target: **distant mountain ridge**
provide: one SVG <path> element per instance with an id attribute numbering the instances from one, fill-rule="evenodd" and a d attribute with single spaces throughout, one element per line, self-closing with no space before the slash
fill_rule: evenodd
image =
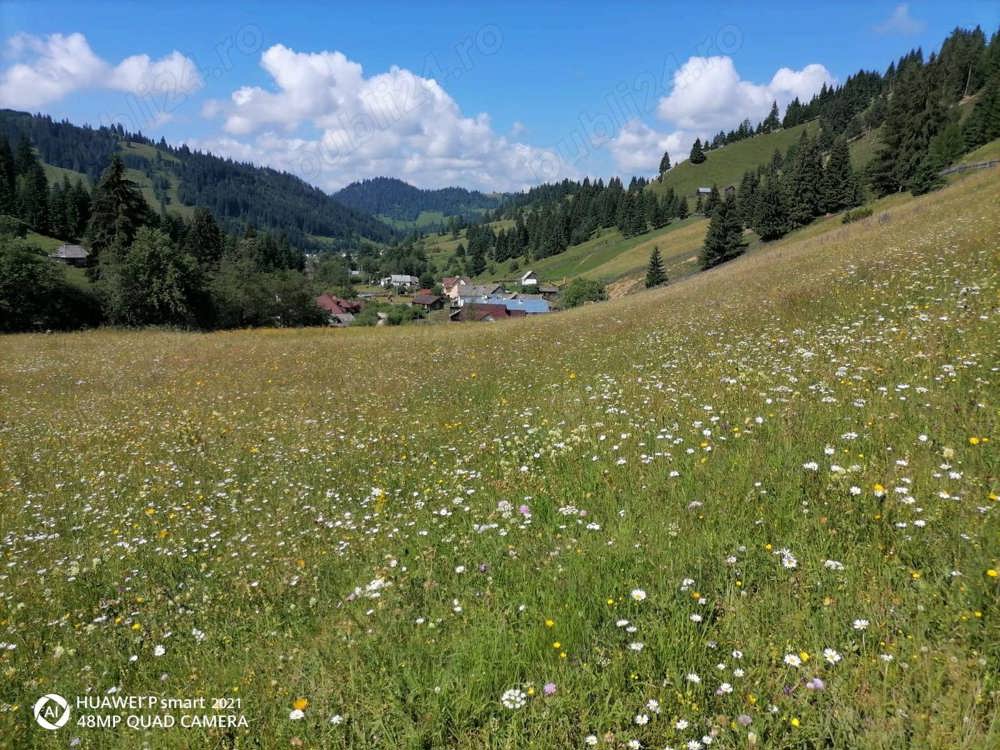
<path id="1" fill-rule="evenodd" d="M 14 146 L 22 136 L 30 141 L 46 164 L 86 176 L 93 185 L 116 153 L 121 153 L 131 176 L 145 188 L 144 193 L 154 209 L 173 210 L 183 214 L 195 205 L 209 209 L 224 228 L 238 232 L 248 225 L 285 234 L 293 245 L 306 249 L 352 247 L 362 238 L 379 243 L 393 242 L 399 235 L 392 227 L 369 214 L 349 207 L 294 175 L 193 150 L 169 145 L 162 138 L 158 143 L 138 133 L 129 133 L 120 125 L 96 128 L 55 121 L 51 117 L 6 109 L 0 110 L 0 135 Z"/>
<path id="2" fill-rule="evenodd" d="M 377 177 L 354 182 L 331 196 L 343 205 L 358 211 L 403 222 L 417 222 L 422 213 L 438 213 L 445 217 L 471 217 L 500 207 L 510 195 L 506 194 L 489 194 L 458 187 L 452 187 L 430 190 L 418 188 L 397 178 Z"/>

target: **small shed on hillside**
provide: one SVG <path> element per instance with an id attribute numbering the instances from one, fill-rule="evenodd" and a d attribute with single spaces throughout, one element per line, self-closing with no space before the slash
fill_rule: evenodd
<path id="1" fill-rule="evenodd" d="M 52 259 L 65 264 L 80 267 L 86 267 L 89 255 L 89 251 L 80 245 L 70 244 L 64 244 L 48 255 Z"/>

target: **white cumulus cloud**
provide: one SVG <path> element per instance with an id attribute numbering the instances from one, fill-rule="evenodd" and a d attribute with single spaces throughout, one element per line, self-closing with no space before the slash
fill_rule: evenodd
<path id="1" fill-rule="evenodd" d="M 193 61 L 176 51 L 156 61 L 144 54 L 128 57 L 115 66 L 96 55 L 83 34 L 75 33 L 65 35 L 56 33 L 43 37 L 20 33 L 7 41 L 8 53 L 14 62 L 0 72 L 0 106 L 21 109 L 37 108 L 80 90 L 95 89 L 109 89 L 139 95 L 184 95 L 200 89 L 204 83 Z"/>
<path id="2" fill-rule="evenodd" d="M 637 118 L 633 118 L 626 123 L 615 137 L 610 140 L 607 144 L 618 168 L 626 174 L 646 173 L 657 170 L 664 151 L 669 152 L 672 165 L 686 158 L 696 137 L 693 133 L 678 131 L 667 133 L 656 131 Z"/>
<path id="3" fill-rule="evenodd" d="M 741 79 L 730 56 L 710 57 L 692 57 L 675 73 L 671 93 L 659 101 L 657 112 L 662 119 L 672 122 L 683 128 L 712 133 L 735 128 L 742 120 L 748 118 L 754 123 L 766 117 L 774 100 L 781 108 L 796 97 L 806 101 L 825 84 L 833 83 L 833 77 L 823 65 L 811 64 L 797 71 L 787 68 L 779 69 L 768 84 L 758 84 Z"/>
<path id="4" fill-rule="evenodd" d="M 834 78 L 822 64 L 810 64 L 799 70 L 781 67 L 767 83 L 755 83 L 741 78 L 731 58 L 727 56 L 708 57 L 691 57 L 674 73 L 670 92 L 659 100 L 656 111 L 657 117 L 673 126 L 674 130 L 660 131 L 636 119 L 629 120 L 607 144 L 618 168 L 626 173 L 656 173 L 663 150 L 668 151 L 674 164 L 687 158 L 691 145 L 696 138 L 710 138 L 721 130 L 734 130 L 745 118 L 755 125 L 769 114 L 773 101 L 783 110 L 796 96 L 805 103 L 825 85 L 834 84 Z"/>
<path id="5" fill-rule="evenodd" d="M 207 101 L 202 112 L 208 118 L 221 117 L 226 135 L 190 143 L 237 158 L 290 171 L 330 191 L 365 176 L 393 175 L 422 187 L 438 187 L 457 183 L 487 190 L 511 190 L 575 174 L 553 151 L 522 144 L 495 132 L 486 113 L 468 117 L 438 82 L 393 65 L 387 72 L 366 76 L 361 66 L 338 51 L 299 52 L 279 44 L 264 51 L 260 64 L 273 80 L 274 87 L 245 86 L 233 91 L 228 100 Z"/>

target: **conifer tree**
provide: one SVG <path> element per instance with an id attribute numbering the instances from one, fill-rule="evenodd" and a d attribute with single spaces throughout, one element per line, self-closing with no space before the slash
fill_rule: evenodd
<path id="1" fill-rule="evenodd" d="M 784 192 L 777 176 L 772 173 L 763 182 L 758 191 L 758 198 L 756 210 L 751 225 L 761 240 L 768 241 L 779 238 L 789 231 L 789 221 L 787 208 L 785 203 Z"/>
<path id="2" fill-rule="evenodd" d="M 690 214 L 687 197 L 681 197 L 677 207 L 677 215 L 679 219 L 683 220 L 687 218 Z"/>
<path id="3" fill-rule="evenodd" d="M 713 183 L 704 204 L 704 211 L 706 214 L 710 214 L 720 202 L 720 194 L 717 185 Z"/>
<path id="4" fill-rule="evenodd" d="M 49 194 L 47 181 L 42 164 L 36 160 L 32 152 L 32 157 L 25 167 L 26 171 L 18 177 L 18 216 L 36 231 L 41 234 L 49 234 L 49 206 L 48 208 Z"/>
<path id="5" fill-rule="evenodd" d="M 744 174 L 737 195 L 737 205 L 741 221 L 744 226 L 752 226 L 757 212 L 758 201 L 759 179 L 755 171 L 747 170 Z"/>
<path id="6" fill-rule="evenodd" d="M 664 270 L 661 256 L 657 246 L 654 246 L 650 256 L 647 268 L 645 283 L 646 288 L 651 288 L 657 286 L 666 282 L 667 278 Z"/>
<path id="7" fill-rule="evenodd" d="M 115 154 L 111 163 L 102 176 L 94 192 L 88 229 L 88 242 L 96 260 L 100 260 L 101 253 L 115 245 L 120 249 L 130 245 L 138 230 L 145 222 L 149 209 L 136 184 L 127 178 L 124 164 L 119 155 Z"/>
<path id="8" fill-rule="evenodd" d="M 671 164 L 669 154 L 666 150 L 661 159 L 659 167 L 659 173 L 662 181 L 662 175 L 671 169 Z"/>
<path id="9" fill-rule="evenodd" d="M 698 164 L 703 163 L 706 159 L 700 138 L 697 138 L 691 149 L 689 159 L 692 164 Z"/>
<path id="10" fill-rule="evenodd" d="M 710 223 L 699 258 L 702 270 L 706 270 L 737 257 L 744 252 L 746 245 L 742 236 L 742 226 L 739 219 L 734 196 L 730 195 L 718 205 L 713 214 Z"/>
<path id="11" fill-rule="evenodd" d="M 71 237 L 75 240 L 79 240 L 85 235 L 91 212 L 91 194 L 81 179 L 78 178 L 72 189 L 68 201 L 71 220 Z"/>
<path id="12" fill-rule="evenodd" d="M 873 160 L 870 171 L 872 185 L 879 196 L 907 189 L 928 151 L 930 139 L 948 122 L 947 114 L 940 101 L 939 93 L 932 85 L 931 76 L 918 53 L 901 62 L 895 79 L 887 113 L 880 134 L 882 145 Z"/>
<path id="13" fill-rule="evenodd" d="M 943 165 L 935 154 L 927 152 L 909 183 L 909 189 L 914 196 L 921 195 L 941 187 L 945 182 L 940 175 L 940 171 Z"/>
<path id="14" fill-rule="evenodd" d="M 815 143 L 807 134 L 803 132 L 786 178 L 786 195 L 788 203 L 790 223 L 794 226 L 802 226 L 812 221 L 821 212 L 821 197 L 823 174 L 821 155 Z"/>
<path id="15" fill-rule="evenodd" d="M 192 257 L 204 268 L 211 268 L 216 267 L 221 259 L 222 251 L 222 234 L 211 213 L 203 208 L 196 208 L 191 223 L 187 230 L 184 237 L 183 247 L 185 252 Z"/>
<path id="16" fill-rule="evenodd" d="M 6 137 L 0 136 L 0 214 L 14 215 L 16 211 L 16 174 L 14 158 Z"/>
<path id="17" fill-rule="evenodd" d="M 772 101 L 772 107 L 768 116 L 761 124 L 761 130 L 765 133 L 769 133 L 780 128 L 781 124 L 780 123 L 778 106 L 776 101 Z"/>
<path id="18" fill-rule="evenodd" d="M 966 119 L 961 128 L 965 148 L 970 150 L 996 139 L 1000 137 L 1000 71 L 992 75 L 983 88 L 972 111 Z M 1000 43 L 994 42 L 992 46 L 1000 47 Z"/>
<path id="19" fill-rule="evenodd" d="M 835 212 L 861 204 L 861 191 L 860 184 L 852 168 L 849 149 L 845 138 L 839 137 L 835 141 L 831 150 L 829 159 L 823 173 L 822 208 L 828 212 Z"/>

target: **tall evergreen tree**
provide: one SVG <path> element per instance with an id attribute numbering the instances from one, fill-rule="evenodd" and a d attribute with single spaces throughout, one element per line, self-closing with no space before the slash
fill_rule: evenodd
<path id="1" fill-rule="evenodd" d="M 654 246 L 650 256 L 647 268 L 645 283 L 646 288 L 651 288 L 664 283 L 667 279 L 663 266 L 662 259 L 658 247 Z"/>
<path id="2" fill-rule="evenodd" d="M 0 136 L 0 214 L 15 215 L 17 210 L 16 199 L 16 172 L 14 158 L 6 137 Z"/>
<path id="3" fill-rule="evenodd" d="M 686 195 L 685 197 L 681 197 L 677 206 L 677 214 L 678 218 L 682 220 L 686 219 L 690 215 L 690 211 L 688 201 Z"/>
<path id="4" fill-rule="evenodd" d="M 778 129 L 781 127 L 777 102 L 773 100 L 772 107 L 768 116 L 761 124 L 762 132 L 769 133 Z"/>
<path id="5" fill-rule="evenodd" d="M 710 214 L 720 202 L 720 193 L 716 184 L 713 183 L 704 204 L 704 211 L 706 214 Z"/>
<path id="6" fill-rule="evenodd" d="M 992 75 L 984 86 L 972 111 L 962 125 L 962 134 L 965 148 L 971 150 L 988 142 L 1000 137 L 1000 71 Z M 1000 43 L 995 43 L 999 48 Z"/>
<path id="7" fill-rule="evenodd" d="M 931 84 L 930 75 L 917 54 L 901 63 L 895 79 L 886 117 L 880 133 L 882 145 L 876 154 L 870 169 L 871 182 L 878 195 L 884 195 L 908 188 L 916 172 L 928 151 L 930 141 L 947 121 L 947 115 L 940 101 L 938 92 Z"/>
<path id="8" fill-rule="evenodd" d="M 85 235 L 90 218 L 91 208 L 91 194 L 81 179 L 78 178 L 73 187 L 68 199 L 69 208 L 68 208 L 71 220 L 71 238 L 78 241 Z"/>
<path id="9" fill-rule="evenodd" d="M 42 166 L 32 154 L 32 159 L 26 167 L 26 172 L 18 177 L 18 195 L 19 217 L 40 234 L 49 234 L 48 222 L 49 216 L 49 193 L 47 180 Z"/>
<path id="10" fill-rule="evenodd" d="M 223 238 L 220 230 L 210 212 L 202 208 L 196 208 L 191 223 L 185 233 L 183 245 L 185 252 L 195 259 L 204 268 L 211 268 L 216 267 L 221 259 Z"/>
<path id="11" fill-rule="evenodd" d="M 822 196 L 822 209 L 828 212 L 835 212 L 861 204 L 861 190 L 859 181 L 853 170 L 850 159 L 849 147 L 844 137 L 839 137 L 835 141 L 831 150 L 829 159 L 823 173 Z"/>
<path id="12" fill-rule="evenodd" d="M 692 164 L 698 164 L 703 163 L 706 159 L 700 138 L 696 138 L 696 140 L 692 147 L 690 154 L 689 159 Z"/>
<path id="13" fill-rule="evenodd" d="M 746 227 L 752 226 L 757 212 L 758 204 L 759 179 L 755 171 L 747 170 L 744 174 L 737 195 L 737 204 L 741 222 Z"/>
<path id="14" fill-rule="evenodd" d="M 728 195 L 724 201 L 719 204 L 713 213 L 699 258 L 702 270 L 706 270 L 737 257 L 744 252 L 746 245 L 742 236 L 742 226 L 740 222 L 734 196 Z"/>
<path id="15" fill-rule="evenodd" d="M 772 173 L 765 178 L 759 189 L 757 207 L 752 222 L 752 227 L 762 241 L 768 241 L 780 238 L 789 231 L 790 225 L 783 188 L 777 175 Z"/>
<path id="16" fill-rule="evenodd" d="M 101 254 L 113 246 L 123 249 L 131 244 L 137 231 L 145 222 L 149 209 L 136 184 L 127 178 L 124 164 L 120 156 L 115 154 L 94 191 L 87 237 L 94 259 L 100 261 Z"/>
<path id="17" fill-rule="evenodd" d="M 659 167 L 659 172 L 661 179 L 664 174 L 671 169 L 671 164 L 669 154 L 666 150 L 661 159 Z"/>
<path id="18" fill-rule="evenodd" d="M 821 212 L 821 197 L 823 175 L 822 156 L 816 144 L 804 131 L 796 148 L 792 164 L 786 175 L 786 195 L 789 211 L 789 218 L 793 226 L 801 226 L 807 224 Z"/>

